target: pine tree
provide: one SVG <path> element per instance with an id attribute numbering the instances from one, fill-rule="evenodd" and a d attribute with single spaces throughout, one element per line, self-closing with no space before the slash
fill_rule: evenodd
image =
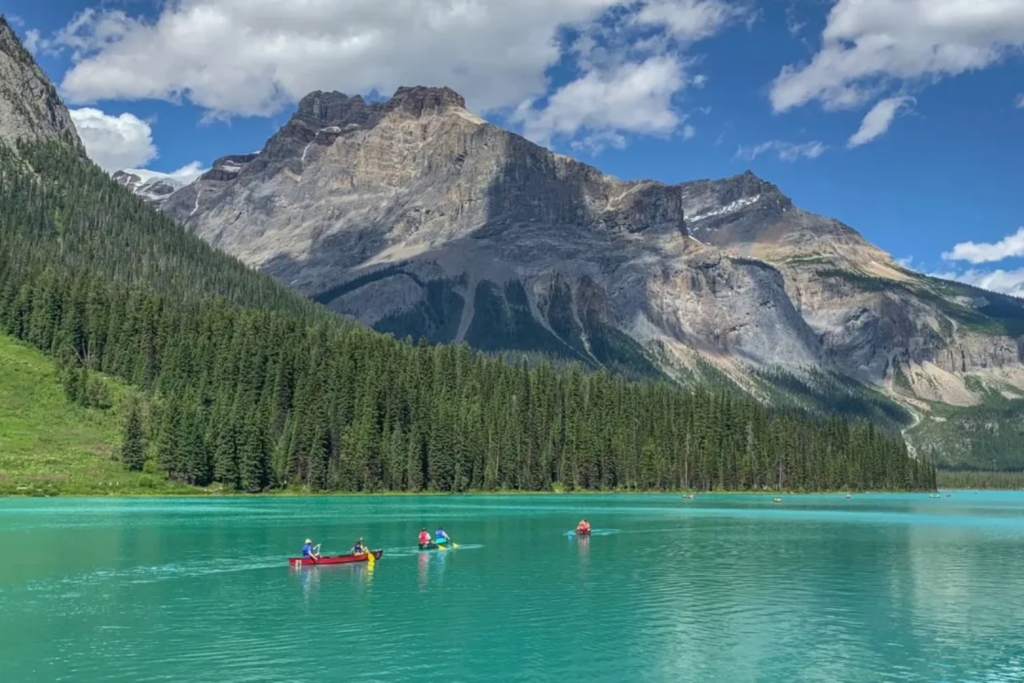
<path id="1" fill-rule="evenodd" d="M 145 465 L 146 454 L 145 431 L 140 403 L 138 399 L 132 399 L 129 404 L 127 417 L 125 423 L 121 448 L 121 460 L 129 471 L 141 471 Z"/>

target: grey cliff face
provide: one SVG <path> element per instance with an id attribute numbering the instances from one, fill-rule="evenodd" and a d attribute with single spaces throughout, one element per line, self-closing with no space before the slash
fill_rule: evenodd
<path id="1" fill-rule="evenodd" d="M 18 140 L 37 140 L 60 136 L 81 147 L 81 143 L 68 111 L 60 99 L 55 88 L 38 66 L 32 56 L 22 45 L 5 19 L 0 15 L 0 141 L 10 144 Z"/>
<path id="2" fill-rule="evenodd" d="M 444 341 L 466 341 L 483 348 L 547 351 L 601 365 L 625 364 L 629 355 L 646 368 L 646 344 L 702 344 L 756 361 L 801 365 L 819 362 L 820 345 L 785 295 L 782 277 L 777 271 L 708 254 L 687 235 L 684 209 L 687 188 L 650 181 L 623 182 L 484 122 L 466 110 L 462 98 L 449 89 L 401 88 L 387 103 L 370 103 L 338 93 L 315 92 L 303 99 L 294 117 L 233 180 L 208 175 L 172 196 L 163 209 L 199 236 L 339 311 L 383 330 Z"/>
<path id="3" fill-rule="evenodd" d="M 748 172 L 730 178 L 669 185 L 653 181 L 622 181 L 493 126 L 466 110 L 462 98 L 448 88 L 400 88 L 388 102 L 372 102 L 335 92 L 315 92 L 302 99 L 293 118 L 255 155 L 223 158 L 201 180 L 172 194 L 161 208 L 197 235 L 340 312 L 388 333 L 467 343 L 482 349 L 536 351 L 644 374 L 704 358 L 735 375 L 753 367 L 820 368 L 888 387 L 899 368 L 910 368 L 915 394 L 955 402 L 966 392 L 965 373 L 1020 368 L 1020 344 L 1014 337 L 960 323 L 988 313 L 950 300 L 947 285 L 904 270 L 843 222 L 802 211 L 774 185 Z"/>

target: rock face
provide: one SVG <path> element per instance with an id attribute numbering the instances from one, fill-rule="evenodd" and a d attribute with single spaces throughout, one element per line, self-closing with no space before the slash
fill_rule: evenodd
<path id="1" fill-rule="evenodd" d="M 683 359 L 697 347 L 758 362 L 800 366 L 820 363 L 821 345 L 788 299 L 782 274 L 760 262 L 736 261 L 689 238 L 684 215 L 687 188 L 650 181 L 623 182 L 489 124 L 467 111 L 462 98 L 450 89 L 401 88 L 384 104 L 336 93 L 314 92 L 302 100 L 293 119 L 230 179 L 208 175 L 172 196 L 163 209 L 197 235 L 337 310 L 384 331 L 437 341 L 464 341 L 483 349 L 535 351 L 583 360 L 591 364 L 656 374 L 652 347 Z"/>
<path id="2" fill-rule="evenodd" d="M 258 154 L 221 159 L 202 179 L 174 193 L 161 207 L 195 234 L 338 311 L 383 331 L 440 341 L 466 342 L 484 350 L 540 352 L 643 375 L 694 367 L 697 360 L 709 361 L 737 378 L 763 367 L 834 371 L 901 396 L 965 405 L 978 400 L 967 375 L 986 373 L 1020 385 L 1024 310 L 1020 301 L 905 271 L 846 224 L 801 210 L 775 186 L 748 172 L 731 178 L 667 185 L 652 181 L 622 181 L 489 124 L 466 110 L 463 99 L 449 88 L 400 88 L 388 102 L 372 102 L 335 92 L 313 92 L 302 100 L 295 115 Z"/>
<path id="3" fill-rule="evenodd" d="M 12 143 L 18 140 L 38 140 L 50 137 L 60 136 L 81 147 L 81 143 L 68 111 L 58 96 L 55 88 L 38 66 L 32 56 L 22 45 L 5 19 L 0 15 L 0 141 Z"/>

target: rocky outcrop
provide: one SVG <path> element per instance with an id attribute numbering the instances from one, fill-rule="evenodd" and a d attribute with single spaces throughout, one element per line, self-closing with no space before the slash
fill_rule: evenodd
<path id="1" fill-rule="evenodd" d="M 10 144 L 20 140 L 37 140 L 61 136 L 80 147 L 81 143 L 68 111 L 60 99 L 55 88 L 38 66 L 32 56 L 22 45 L 6 20 L 0 15 L 0 141 Z"/>

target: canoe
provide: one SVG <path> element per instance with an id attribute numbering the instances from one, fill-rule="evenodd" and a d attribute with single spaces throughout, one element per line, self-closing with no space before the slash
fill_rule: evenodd
<path id="1" fill-rule="evenodd" d="M 591 530 L 587 529 L 577 529 L 575 533 L 576 533 L 577 536 L 589 536 L 591 532 Z"/>
<path id="2" fill-rule="evenodd" d="M 426 544 L 419 544 L 420 551 L 435 550 L 441 547 L 448 548 L 452 547 L 452 542 L 443 542 L 439 544 L 435 541 L 432 541 Z"/>
<path id="3" fill-rule="evenodd" d="M 303 557 L 297 557 L 289 558 L 289 564 L 294 567 L 305 566 L 315 566 L 354 563 L 364 562 L 368 561 L 368 554 L 365 553 L 361 554 L 353 554 L 330 556 L 324 556 L 318 559 Z M 375 559 L 379 560 L 383 554 L 383 549 L 371 551 Z"/>

